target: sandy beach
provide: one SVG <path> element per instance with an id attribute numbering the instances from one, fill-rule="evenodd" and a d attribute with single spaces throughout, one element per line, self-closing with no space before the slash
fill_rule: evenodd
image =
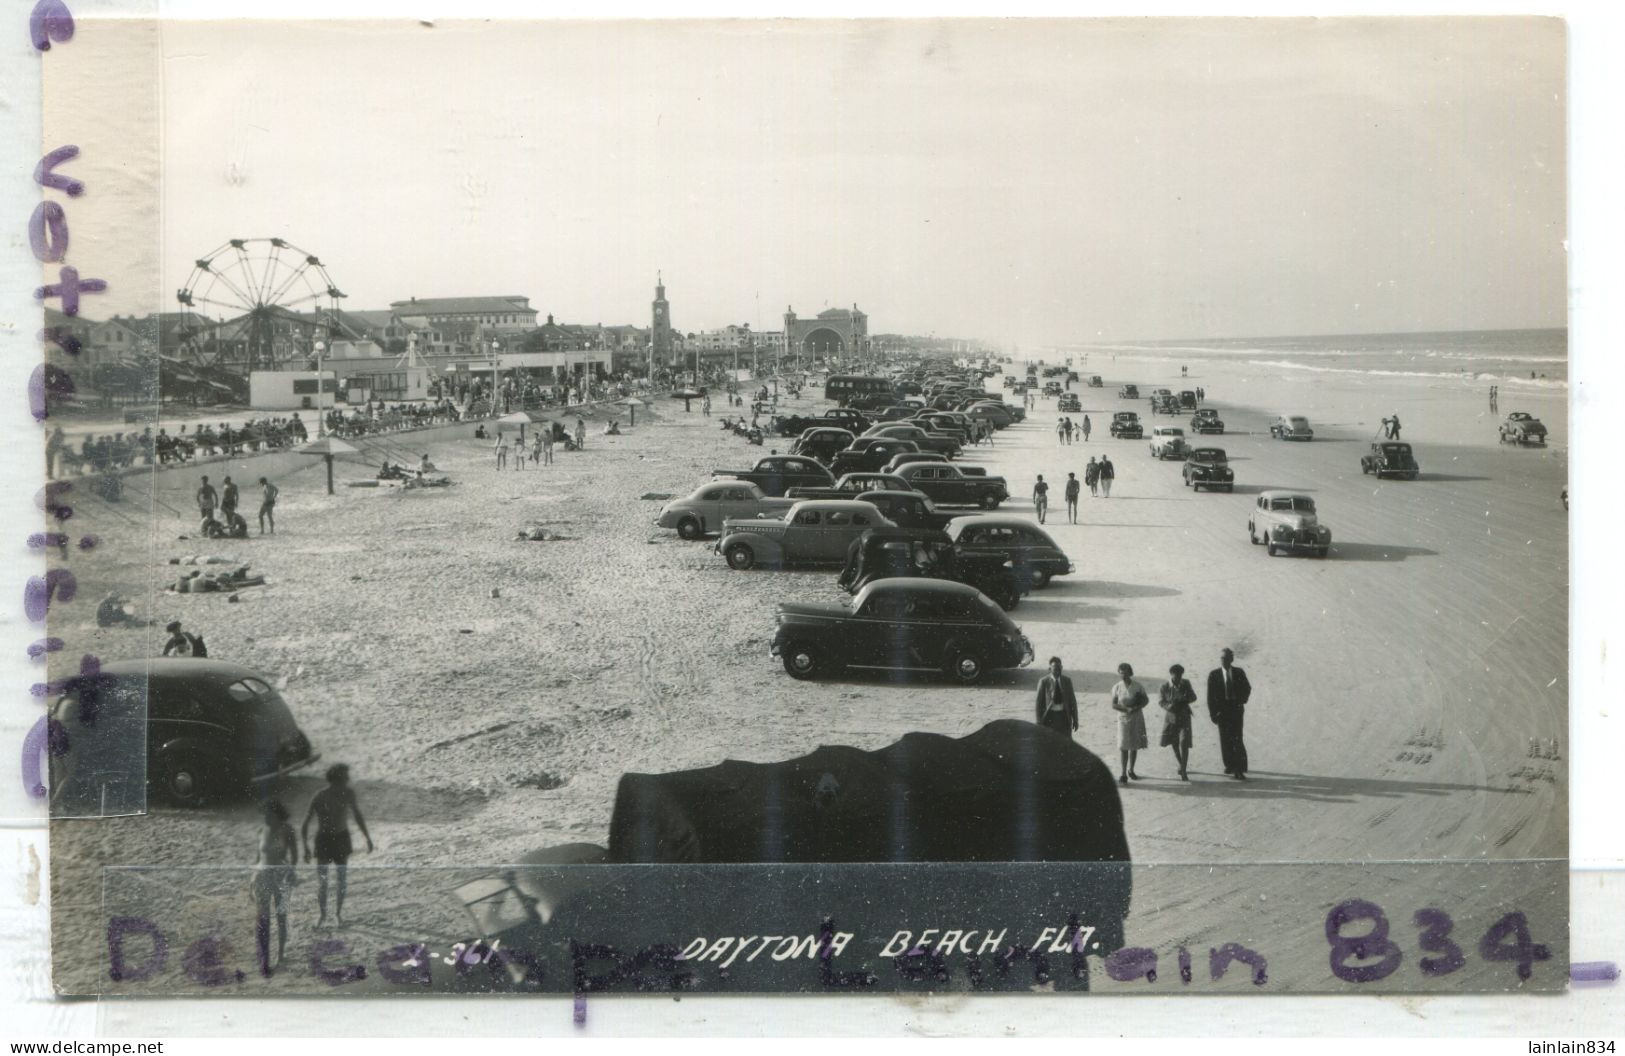
<path id="1" fill-rule="evenodd" d="M 1083 498 L 1078 526 L 1052 509 L 1047 528 L 1078 568 L 1014 610 L 1040 661 L 972 688 L 856 677 L 807 684 L 789 679 L 767 652 L 777 601 L 839 598 L 832 571 L 732 572 L 709 547 L 652 527 L 661 503 L 642 495 L 684 495 L 716 468 L 747 466 L 763 453 L 673 400 L 619 438 L 590 433 L 585 453 L 559 453 L 556 465 L 498 472 L 486 441 L 386 439 L 392 458 L 425 452 L 458 483 L 433 492 L 342 487 L 372 470 L 340 463 L 337 495 L 327 496 L 320 462 L 279 477 L 278 534 L 233 542 L 190 539 L 196 477 L 233 472 L 224 464 L 132 477 L 122 507 L 87 500 L 79 524 L 106 543 L 83 555 L 98 583 L 124 583 L 157 629 L 98 631 L 82 605 L 51 631 L 108 659 L 156 655 L 169 618 L 205 634 L 211 653 L 286 679 L 284 695 L 325 762 L 349 762 L 378 847 L 356 866 L 500 863 L 552 843 L 604 841 L 620 774 L 788 758 L 827 743 L 878 749 L 914 729 L 962 736 L 997 718 L 1029 718 L 1043 657 L 1061 655 L 1080 692 L 1082 745 L 1117 765 L 1109 688 L 1123 660 L 1153 689 L 1178 661 L 1200 687 L 1226 645 L 1253 680 L 1247 723 L 1252 781 L 1223 777 L 1213 728 L 1199 707 L 1190 783 L 1178 782 L 1169 750 L 1142 752 L 1139 781 L 1121 792 L 1137 864 L 1541 859 L 1566 855 L 1567 605 L 1567 389 L 1504 384 L 1497 415 L 1478 381 L 1262 372 L 1243 363 L 1181 360 L 1095 353 L 1076 369 L 1104 377 L 1104 389 L 1075 388 L 1095 428 L 1090 444 L 1058 445 L 1053 399 L 964 459 L 1010 479 L 1009 512 L 1029 515 L 1034 475 L 1056 482 L 1107 452 L 1118 469 L 1112 498 Z M 52 827 L 57 986 L 78 992 L 99 989 L 101 864 L 242 865 L 253 859 L 255 812 L 249 803 L 184 813 L 156 804 L 150 817 Z M 1108 439 L 1111 412 L 1150 409 L 1115 397 L 1121 383 L 1206 388 L 1237 478 L 1234 494 L 1190 493 L 1177 464 L 1149 458 L 1146 442 Z M 1265 487 L 1309 492 L 1334 535 L 1330 558 L 1270 557 L 1247 541 L 1248 509 Z M 392 943 L 403 925 L 454 936 L 467 928 L 456 903 L 357 879 L 351 897 L 356 928 Z M 229 604 L 223 595 L 165 595 L 172 556 L 217 553 L 251 565 L 269 580 Z M 1357 464 L 1383 417 L 1397 411 L 1423 471 L 1420 480 L 1375 482 Z M 1511 410 L 1531 411 L 1552 430 L 1548 449 L 1499 446 L 1496 425 Z M 1279 413 L 1307 414 L 1317 433 L 1309 445 L 1271 441 L 1266 423 Z M 320 779 L 309 772 L 282 791 L 299 820 Z M 516 529 L 536 521 L 556 531 L 558 541 L 516 542 Z M 792 412 L 826 406 L 807 397 Z"/>

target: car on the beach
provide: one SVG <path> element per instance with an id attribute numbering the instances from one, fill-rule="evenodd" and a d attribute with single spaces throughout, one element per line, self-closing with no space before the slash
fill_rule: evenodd
<path id="1" fill-rule="evenodd" d="M 1140 439 L 1143 435 L 1143 428 L 1136 412 L 1128 411 L 1120 411 L 1114 413 L 1109 430 L 1111 436 L 1118 438 Z"/>
<path id="2" fill-rule="evenodd" d="M 1159 393 L 1153 395 L 1150 399 L 1152 414 L 1163 414 L 1174 415 L 1178 413 L 1180 409 L 1176 399 L 1171 393 Z"/>
<path id="3" fill-rule="evenodd" d="M 1016 412 L 1002 403 L 982 400 L 973 404 L 963 412 L 974 421 L 985 421 L 991 424 L 997 429 L 1005 429 L 1017 420 Z"/>
<path id="4" fill-rule="evenodd" d="M 1060 396 L 1063 390 L 1061 383 L 1056 381 L 1049 381 L 1044 384 L 1042 391 L 1042 395 L 1046 398 Z"/>
<path id="5" fill-rule="evenodd" d="M 792 499 L 768 497 L 756 484 L 739 480 L 715 480 L 697 487 L 689 496 L 673 500 L 664 506 L 654 522 L 657 527 L 676 530 L 681 538 L 689 540 L 698 539 L 708 532 L 719 531 L 725 519 L 776 516 L 794 504 Z"/>
<path id="6" fill-rule="evenodd" d="M 959 454 L 962 445 L 955 437 L 933 430 L 929 430 L 911 422 L 881 424 L 872 427 L 865 435 L 870 436 L 881 436 L 912 441 L 922 450 L 939 452 L 951 458 Z"/>
<path id="7" fill-rule="evenodd" d="M 1185 459 L 1189 451 L 1182 427 L 1160 426 L 1154 428 L 1149 446 L 1151 456 L 1160 460 Z"/>
<path id="8" fill-rule="evenodd" d="M 1058 412 L 1067 413 L 1081 413 L 1081 402 L 1077 394 L 1068 392 L 1060 396 L 1057 407 Z"/>
<path id="9" fill-rule="evenodd" d="M 1541 421 L 1526 412 L 1511 412 L 1500 426 L 1499 439 L 1501 443 L 1510 443 L 1521 446 L 1545 446 L 1547 442 L 1547 429 Z"/>
<path id="10" fill-rule="evenodd" d="M 897 468 L 896 474 L 918 491 L 940 504 L 952 506 L 976 506 L 990 511 L 1010 497 L 1004 477 L 965 473 L 961 466 L 946 463 L 912 462 Z"/>
<path id="11" fill-rule="evenodd" d="M 1017 377 L 1011 373 L 1003 376 L 1003 385 L 1007 388 L 1013 388 L 1017 383 Z"/>
<path id="12" fill-rule="evenodd" d="M 1182 469 L 1182 476 L 1186 485 L 1198 491 L 1204 488 L 1232 491 L 1234 486 L 1234 470 L 1229 466 L 1225 449 L 1214 447 L 1198 447 L 1191 450 Z"/>
<path id="13" fill-rule="evenodd" d="M 1198 434 L 1223 434 L 1225 430 L 1225 424 L 1219 416 L 1217 411 L 1212 409 L 1200 409 L 1194 412 L 1190 423 L 1192 431 Z"/>
<path id="14" fill-rule="evenodd" d="M 838 563 L 844 562 L 849 545 L 866 530 L 877 527 L 896 527 L 872 503 L 856 500 L 817 499 L 798 501 L 780 517 L 724 521 L 721 537 L 713 549 L 735 570 L 744 570 L 759 566 L 780 567 L 787 565 Z"/>
<path id="15" fill-rule="evenodd" d="M 1371 443 L 1369 452 L 1360 458 L 1362 474 L 1375 474 L 1378 478 L 1391 477 L 1415 481 L 1419 473 L 1419 467 L 1410 444 L 1396 441 L 1379 441 Z"/>
<path id="16" fill-rule="evenodd" d="M 885 490 L 862 493 L 856 497 L 876 506 L 886 518 L 901 528 L 943 530 L 956 517 L 964 514 L 952 514 L 939 510 L 929 497 L 918 491 Z"/>
<path id="17" fill-rule="evenodd" d="M 1118 396 L 1123 399 L 1139 399 L 1139 393 L 1137 385 L 1133 384 L 1125 384 L 1119 389 Z"/>
<path id="18" fill-rule="evenodd" d="M 850 446 L 836 453 L 830 464 L 831 471 L 838 474 L 857 472 L 876 472 L 898 454 L 918 452 L 920 446 L 912 441 L 888 436 L 866 436 L 856 438 Z"/>
<path id="19" fill-rule="evenodd" d="M 1299 415 L 1280 415 L 1269 426 L 1270 436 L 1274 439 L 1312 441 L 1314 433 L 1307 418 Z"/>
<path id="20" fill-rule="evenodd" d="M 1179 405 L 1181 409 L 1185 409 L 1194 410 L 1198 404 L 1197 393 L 1193 390 L 1181 390 L 1178 397 Z"/>
<path id="21" fill-rule="evenodd" d="M 976 684 L 990 670 L 1028 666 L 1033 660 L 1032 645 L 998 604 L 969 584 L 928 578 L 886 578 L 869 583 L 847 604 L 780 602 L 770 652 L 793 678 L 805 679 L 838 674 L 846 668 L 942 672 L 960 684 Z"/>
<path id="22" fill-rule="evenodd" d="M 161 657 L 111 662 L 66 680 L 50 715 L 66 733 L 63 753 L 50 756 L 51 798 L 65 810 L 82 803 L 94 804 L 97 787 L 113 772 L 129 773 L 128 744 L 145 729 L 147 786 L 169 802 L 188 807 L 243 795 L 320 759 L 275 686 L 275 679 L 244 666 L 208 658 Z"/>
<path id="23" fill-rule="evenodd" d="M 811 428 L 802 433 L 792 448 L 792 454 L 813 458 L 826 464 L 830 462 L 836 453 L 848 447 L 856 437 L 850 430 L 842 428 Z"/>
<path id="24" fill-rule="evenodd" d="M 886 473 L 866 471 L 847 473 L 841 476 L 831 488 L 791 488 L 784 499 L 766 501 L 784 503 L 786 508 L 796 500 L 815 498 L 856 498 L 866 492 L 885 491 L 912 491 L 911 486 L 899 476 Z"/>
<path id="25" fill-rule="evenodd" d="M 848 430 L 855 435 L 860 435 L 874 423 L 871 418 L 849 407 L 828 408 L 820 417 L 828 425 Z"/>
<path id="26" fill-rule="evenodd" d="M 907 419 L 917 412 L 917 408 L 901 404 L 894 404 L 877 410 L 874 415 L 874 423 L 897 421 Z"/>
<path id="27" fill-rule="evenodd" d="M 731 469 L 713 470 L 712 477 L 737 479 L 754 483 L 759 486 L 764 494 L 771 497 L 782 497 L 790 487 L 801 486 L 826 487 L 834 485 L 835 477 L 829 470 L 813 459 L 797 456 L 768 456 L 761 459 L 751 469 Z"/>
<path id="28" fill-rule="evenodd" d="M 1020 575 L 1038 589 L 1045 588 L 1053 577 L 1073 573 L 1075 566 L 1049 535 L 1031 520 L 1009 515 L 977 515 L 957 518 L 945 530 L 962 552 L 1002 555 Z"/>
<path id="29" fill-rule="evenodd" d="M 1091 375 L 1087 382 L 1087 387 L 1098 388 L 1104 387 L 1104 385 L 1102 377 L 1098 375 Z"/>
<path id="30" fill-rule="evenodd" d="M 1314 500 L 1308 495 L 1282 490 L 1268 490 L 1259 494 L 1248 522 L 1249 537 L 1252 544 L 1264 544 L 1270 557 L 1282 552 L 1307 552 L 1323 559 L 1329 551 L 1331 536 L 1329 529 L 1319 523 Z"/>

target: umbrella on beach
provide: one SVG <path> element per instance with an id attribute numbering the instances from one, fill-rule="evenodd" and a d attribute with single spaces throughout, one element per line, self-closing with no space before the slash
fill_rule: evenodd
<path id="1" fill-rule="evenodd" d="M 519 430 L 520 443 L 524 444 L 525 426 L 546 420 L 525 410 L 519 410 L 503 416 L 498 419 L 498 429 L 500 433 L 503 424 L 517 425 Z"/>
<path id="2" fill-rule="evenodd" d="M 333 463 L 336 455 L 360 454 L 359 449 L 336 437 L 327 436 L 297 449 L 295 453 L 307 455 L 319 455 L 325 459 L 327 471 L 327 488 L 329 496 L 334 494 Z"/>
<path id="3" fill-rule="evenodd" d="M 644 402 L 635 397 L 630 397 L 619 402 L 630 409 L 630 426 L 635 426 L 636 420 L 636 408 L 648 405 Z"/>

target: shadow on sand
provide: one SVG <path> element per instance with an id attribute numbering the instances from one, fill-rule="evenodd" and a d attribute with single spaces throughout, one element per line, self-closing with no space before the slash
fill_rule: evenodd
<path id="1" fill-rule="evenodd" d="M 1531 790 L 1522 788 L 1412 780 L 1311 775 L 1265 771 L 1249 771 L 1247 781 L 1238 781 L 1226 776 L 1192 769 L 1190 782 L 1183 782 L 1172 776 L 1150 776 L 1132 783 L 1130 787 L 1137 791 L 1260 801 L 1274 799 L 1302 799 L 1316 802 L 1345 803 L 1367 798 L 1391 799 L 1412 796 L 1442 796 L 1464 792 L 1485 792 L 1512 795 L 1529 795 Z M 1172 764 L 1172 755 L 1164 756 L 1164 763 Z"/>
<path id="2" fill-rule="evenodd" d="M 1417 547 L 1345 542 L 1341 543 L 1333 541 L 1329 558 L 1346 561 L 1389 562 L 1403 561 L 1410 557 L 1437 556 L 1437 551 L 1425 548 Z"/>
<path id="3" fill-rule="evenodd" d="M 1297 493 L 1313 493 L 1319 489 L 1298 486 L 1276 485 L 1265 485 L 1243 484 L 1234 484 L 1233 490 L 1234 494 L 1243 494 L 1256 495 L 1266 491 L 1283 491 Z"/>
<path id="4" fill-rule="evenodd" d="M 1420 472 L 1417 478 L 1417 482 L 1469 482 L 1486 481 L 1496 479 L 1491 477 L 1474 475 L 1460 475 L 1441 473 Z"/>
<path id="5" fill-rule="evenodd" d="M 1032 597 L 1047 595 L 1059 595 L 1071 597 L 1104 598 L 1132 598 L 1176 596 L 1182 594 L 1181 590 L 1169 587 L 1100 580 L 1055 580 L 1041 593 L 1035 593 Z"/>

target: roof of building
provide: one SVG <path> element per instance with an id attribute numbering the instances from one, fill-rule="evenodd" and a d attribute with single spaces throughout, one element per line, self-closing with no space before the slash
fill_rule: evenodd
<path id="1" fill-rule="evenodd" d="M 526 312 L 534 314 L 536 310 L 528 306 L 528 297 L 520 295 L 503 295 L 499 296 L 487 296 L 411 299 L 391 303 L 391 309 L 397 314 L 465 314 Z"/>

